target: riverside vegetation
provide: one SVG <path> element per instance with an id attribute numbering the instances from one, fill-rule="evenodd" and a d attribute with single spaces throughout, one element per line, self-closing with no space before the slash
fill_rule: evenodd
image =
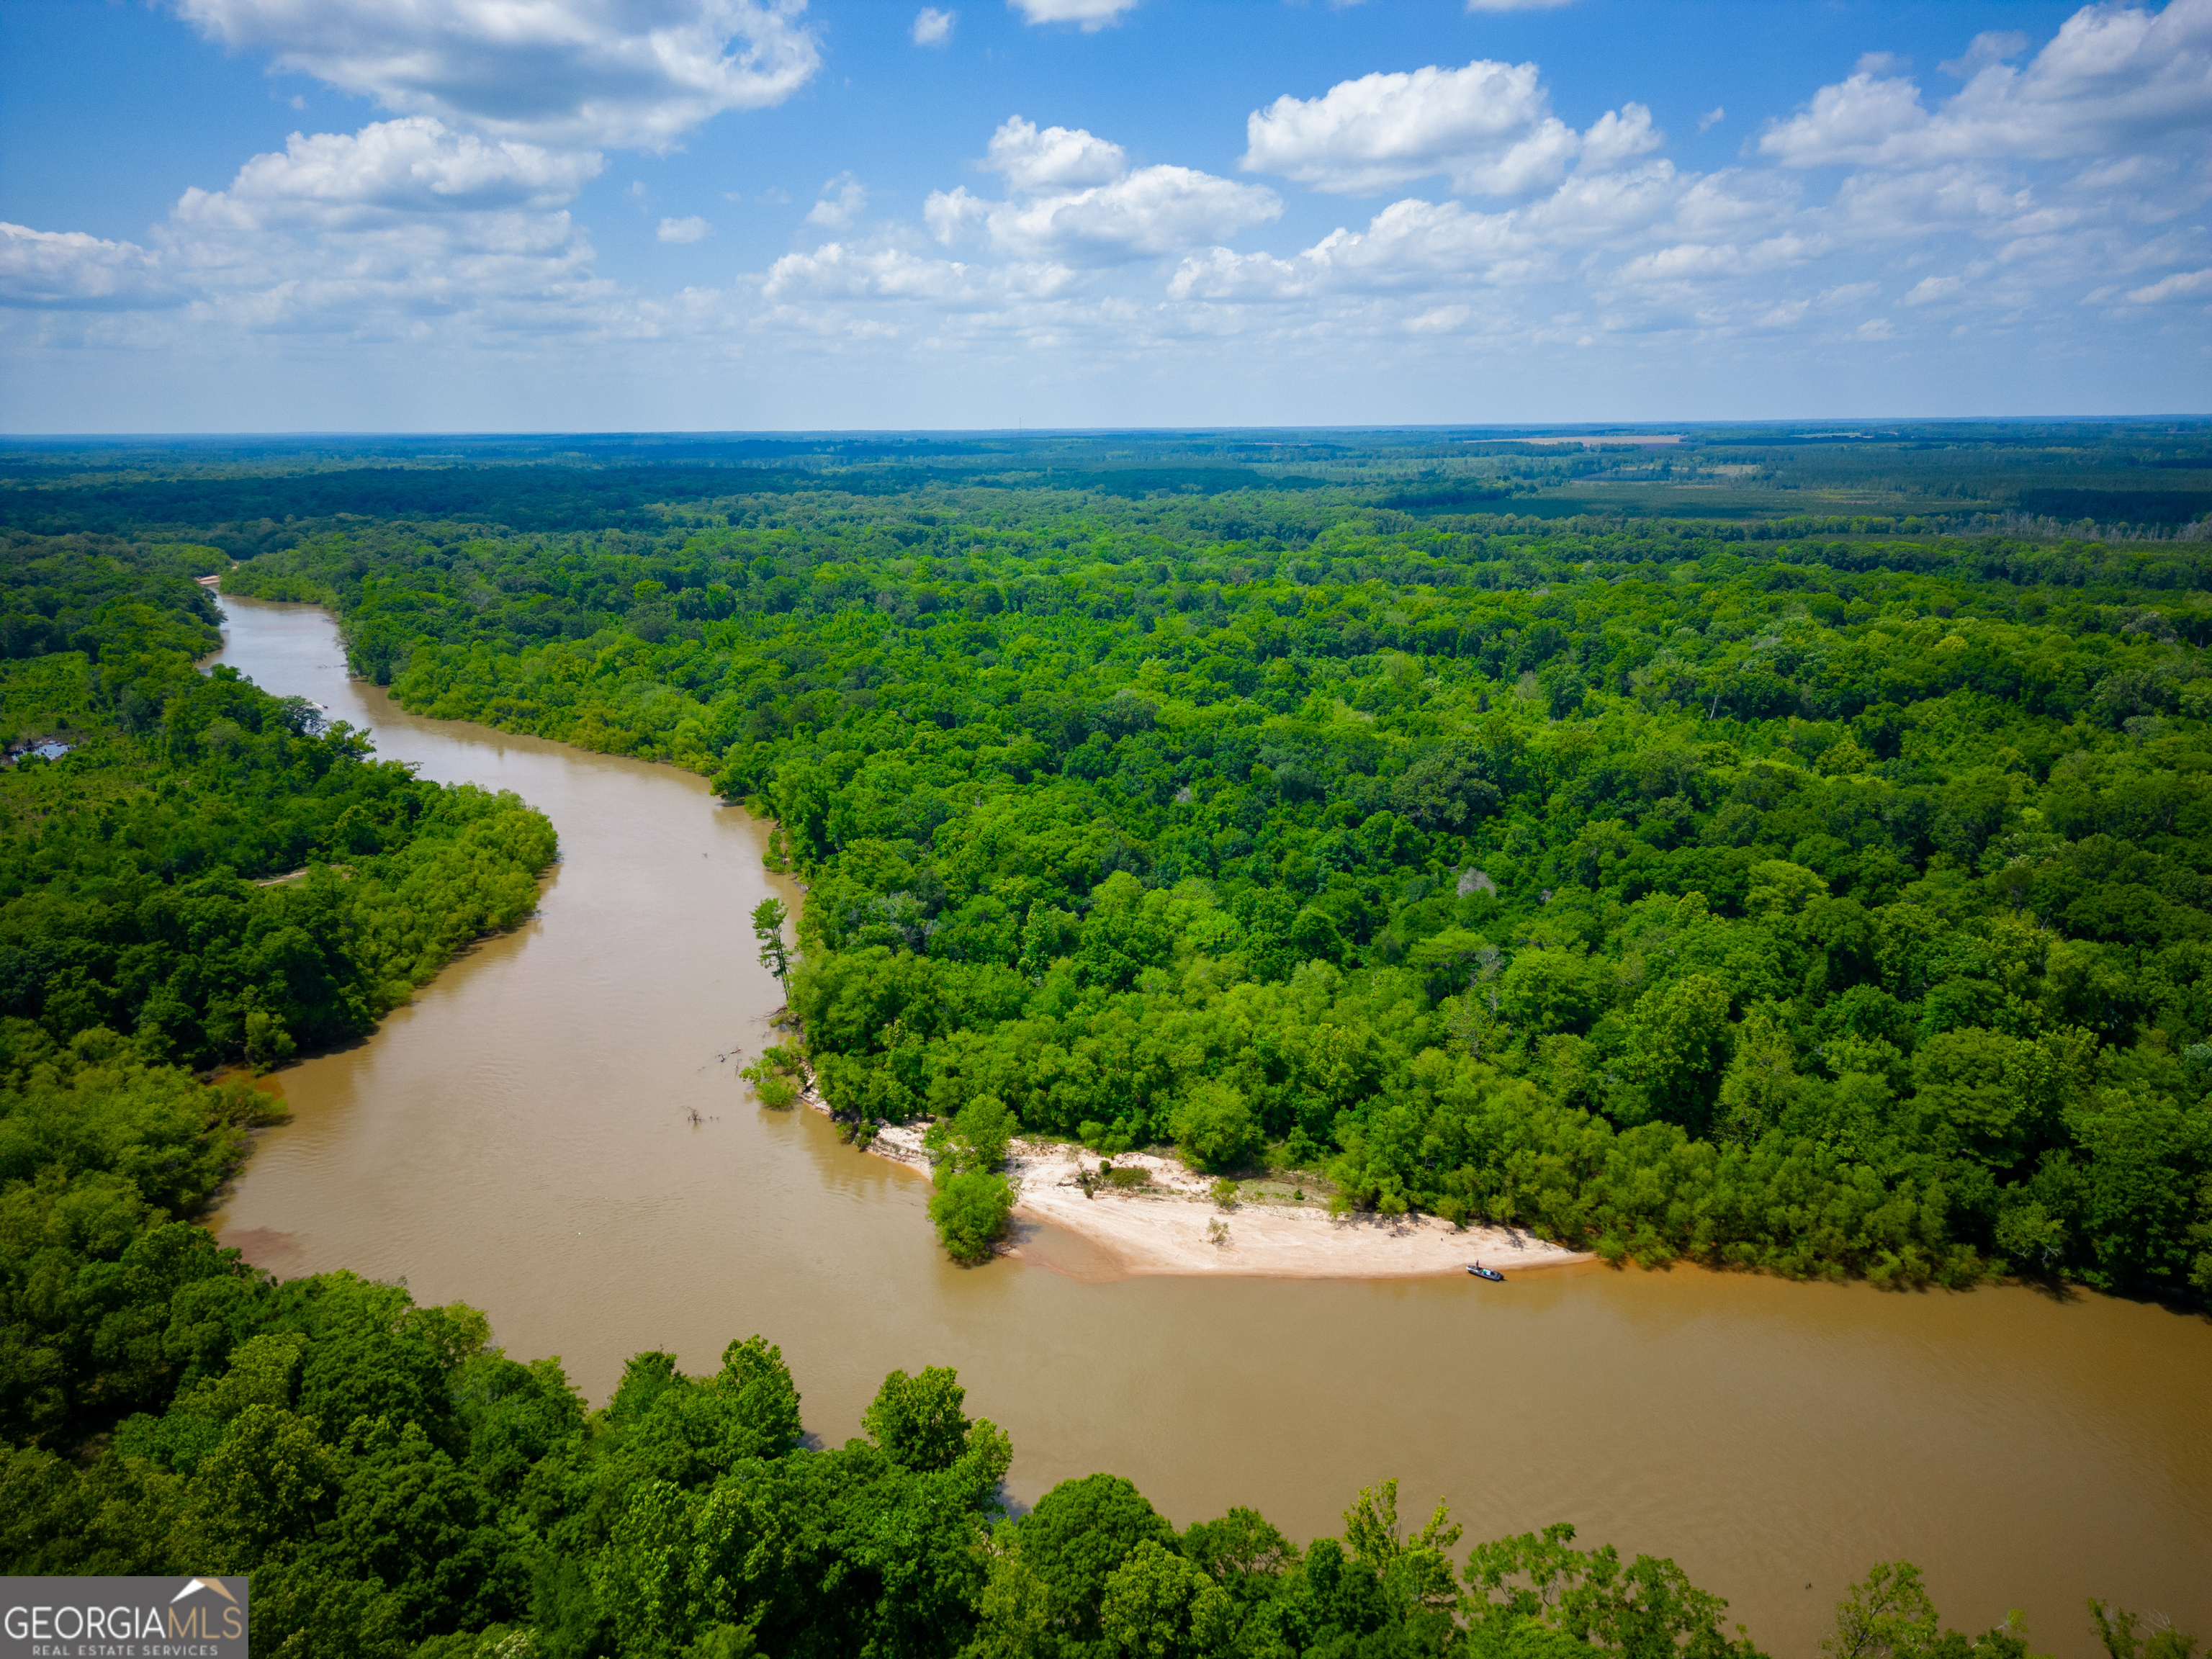
<path id="1" fill-rule="evenodd" d="M 1604 1255 L 1954 1285 L 2007 1270 L 2185 1297 L 2212 1291 L 2212 670 L 2201 544 L 1915 538 L 1898 527 L 1411 517 L 1316 491 L 1150 496 L 927 486 L 903 495 L 788 492 L 670 509 L 665 532 L 501 535 L 460 525 L 361 525 L 308 534 L 227 577 L 235 592 L 325 599 L 342 614 L 355 660 L 410 708 L 689 766 L 775 817 L 782 857 L 810 883 L 791 997 L 821 1092 L 860 1128 L 997 1099 L 1024 1129 L 1116 1149 L 1170 1139 L 1200 1168 L 1324 1165 L 1351 1206 L 1514 1224 Z"/>
<path id="2" fill-rule="evenodd" d="M 792 987 L 811 1066 L 841 1110 L 861 1122 L 939 1107 L 950 1182 L 982 1177 L 1016 1122 L 1118 1146 L 1167 1132 L 1196 1159 L 1329 1158 L 1354 1201 L 1511 1216 L 1574 1238 L 1811 1270 L 1970 1276 L 2025 1224 L 2046 1269 L 2176 1291 L 2201 1276 L 2203 1108 L 2191 987 L 2197 617 L 2147 563 L 2087 549 L 1785 547 L 1760 565 L 1679 532 L 1515 526 L 1494 538 L 1352 514 L 1224 524 L 1267 502 L 1131 507 L 1061 548 L 1042 530 L 1095 502 L 781 502 L 759 524 L 548 541 L 422 526 L 333 526 L 228 581 L 340 605 L 356 656 L 415 704 L 682 762 L 777 811 L 787 856 L 812 880 Z M 204 1073 L 361 1033 L 470 936 L 527 912 L 551 832 L 514 799 L 422 784 L 307 708 L 190 665 L 214 642 L 198 545 L 15 537 L 0 553 L 7 746 L 74 744 L 2 772 L 0 1176 L 0 1552 L 11 1572 L 252 1572 L 258 1646 L 393 1659 L 746 1655 L 1742 1655 L 1756 1650 L 1671 1563 L 1579 1548 L 1568 1528 L 1462 1548 L 1448 1516 L 1401 1525 L 1395 1482 L 1360 1493 L 1340 1535 L 1297 1547 L 1247 1510 L 1178 1532 L 1115 1476 L 1065 1482 L 1016 1519 L 999 1497 L 1012 1449 L 943 1370 L 892 1375 L 844 1447 L 811 1446 L 779 1352 L 755 1336 L 703 1378 L 641 1354 L 604 1410 L 588 1411 L 554 1361 L 508 1358 L 479 1314 L 337 1273 L 279 1283 L 194 1225 L 266 1097 Z M 2025 1632 L 1946 1632 L 1911 1567 L 1878 1565 L 1838 1608 L 1836 1655 L 2020 1659 Z M 2190 1639 L 2092 1604 L 2112 1659 L 2190 1659 Z M 1777 709 L 1841 664 L 1885 694 L 1855 711 Z M 1749 1182 L 1788 1177 L 1802 1201 L 1718 1235 Z M 2165 930 L 2142 942 L 2096 930 L 2126 903 Z"/>
<path id="3" fill-rule="evenodd" d="M 220 644 L 211 599 L 191 578 L 227 562 L 205 547 L 14 539 L 0 550 L 0 742 L 15 758 L 0 777 L 0 1278 L 8 1319 L 0 1343 L 0 1407 L 11 1443 L 78 1445 L 133 1409 L 165 1401 L 176 1375 L 163 1344 L 173 1292 L 234 1271 L 205 1232 L 172 1219 L 202 1209 L 244 1155 L 246 1129 L 282 1109 L 244 1080 L 204 1081 L 216 1069 L 270 1066 L 304 1044 L 324 1046 L 363 1034 L 475 935 L 512 924 L 535 907 L 538 874 L 555 853 L 550 824 L 513 797 L 433 786 L 372 757 L 362 736 L 219 668 L 203 677 L 192 661 Z"/>

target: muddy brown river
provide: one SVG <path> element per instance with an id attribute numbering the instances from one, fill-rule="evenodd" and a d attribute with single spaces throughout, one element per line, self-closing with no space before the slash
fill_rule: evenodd
<path id="1" fill-rule="evenodd" d="M 737 1049 L 757 1052 L 779 994 L 755 961 L 748 913 L 764 893 L 798 894 L 761 867 L 762 828 L 677 770 L 404 714 L 378 690 L 347 680 L 333 623 L 319 609 L 227 599 L 226 660 L 276 693 L 312 696 L 431 778 L 514 789 L 551 817 L 562 848 L 536 920 L 466 954 L 363 1044 L 283 1071 L 292 1121 L 264 1135 L 216 1224 L 253 1261 L 285 1275 L 343 1267 L 484 1308 L 511 1353 L 557 1356 L 596 1402 L 635 1351 L 665 1347 L 705 1371 L 732 1336 L 763 1332 L 793 1365 L 812 1431 L 842 1440 L 889 1369 L 957 1365 L 977 1412 L 1012 1433 L 1018 1499 L 1094 1469 L 1127 1474 L 1178 1524 L 1249 1504 L 1297 1538 L 1332 1530 L 1358 1486 L 1395 1474 L 1411 1510 L 1445 1497 L 1475 1538 L 1572 1521 L 1583 1540 L 1675 1558 L 1774 1654 L 1813 1655 L 1843 1589 L 1881 1559 L 1918 1561 L 1949 1623 L 1977 1630 L 2022 1607 L 2038 1652 L 2093 1654 L 2083 1598 L 2095 1594 L 2212 1637 L 2212 1322 L 2125 1302 L 2010 1288 L 1909 1295 L 1717 1273 L 1571 1268 L 1488 1286 L 1469 1279 L 1354 1282 L 1102 1277 L 1104 1266 L 1065 1234 L 1025 1239 L 1030 1261 L 958 1270 L 933 1246 L 921 1178 L 840 1145 L 823 1118 L 757 1109 L 735 1075 Z"/>

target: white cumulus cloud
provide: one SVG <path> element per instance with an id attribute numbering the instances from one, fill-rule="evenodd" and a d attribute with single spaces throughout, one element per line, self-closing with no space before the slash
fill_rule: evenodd
<path id="1" fill-rule="evenodd" d="M 1069 22 L 1079 24 L 1085 32 L 1094 32 L 1116 21 L 1121 14 L 1134 8 L 1139 0 L 1009 0 L 1009 3 L 1030 25 Z"/>
<path id="2" fill-rule="evenodd" d="M 806 216 L 806 223 L 833 229 L 848 228 L 856 222 L 865 210 L 868 196 L 865 187 L 848 172 L 825 183 L 822 194 Z"/>
<path id="3" fill-rule="evenodd" d="M 775 301 L 902 301 L 963 309 L 1006 304 L 1011 301 L 1049 299 L 1065 291 L 1076 281 L 1073 270 L 1048 263 L 987 266 L 920 256 L 898 248 L 864 249 L 834 241 L 811 252 L 787 254 L 775 262 L 763 283 L 763 296 Z"/>
<path id="4" fill-rule="evenodd" d="M 1982 239 L 2015 235 L 2032 228 L 2039 205 L 2036 191 L 1982 165 L 1956 164 L 1901 173 L 1876 171 L 1852 175 L 1838 191 L 1831 210 L 1833 217 L 1861 241 L 1896 241 L 1959 232 Z"/>
<path id="5" fill-rule="evenodd" d="M 994 209 L 1006 205 L 971 193 L 963 185 L 949 191 L 933 191 L 924 203 L 924 222 L 938 241 L 948 246 L 962 241 L 987 223 Z"/>
<path id="6" fill-rule="evenodd" d="M 1582 135 L 1553 115 L 1537 64 L 1477 60 L 1456 70 L 1431 65 L 1409 72 L 1376 73 L 1340 82 L 1318 97 L 1304 100 L 1286 94 L 1248 118 L 1243 170 L 1279 173 L 1325 191 L 1367 193 L 1426 176 L 1445 174 L 1461 191 L 1501 197 L 1522 196 L 1556 185 L 1580 157 L 1592 169 L 1613 166 L 1657 144 L 1648 109 L 1633 103 L 1608 113 Z"/>
<path id="7" fill-rule="evenodd" d="M 279 69 L 307 74 L 402 113 L 430 115 L 501 135 L 571 145 L 664 148 L 719 112 L 780 104 L 815 74 L 821 57 L 813 32 L 801 21 L 805 0 L 175 0 L 180 12 L 210 37 L 234 49 L 268 52 Z"/>
<path id="8" fill-rule="evenodd" d="M 1916 82 L 1869 64 L 1841 82 L 1822 88 L 1804 111 L 1770 125 L 1759 140 L 1759 152 L 1793 167 L 1833 164 L 1905 167 L 1967 160 L 2045 160 L 2154 146 L 2166 141 L 2199 142 L 2212 118 L 2212 0 L 2173 0 L 2160 13 L 2102 4 L 2083 7 L 2022 70 L 2003 61 L 2019 50 L 2009 39 L 1981 36 L 1956 69 L 1972 72 L 1960 90 L 1931 112 Z"/>
<path id="9" fill-rule="evenodd" d="M 1580 163 L 1583 169 L 1592 171 L 1612 169 L 1657 148 L 1662 140 L 1653 126 L 1649 108 L 1631 101 L 1617 112 L 1607 111 L 1582 136 Z"/>
<path id="10" fill-rule="evenodd" d="M 1975 36 L 1960 58 L 1942 62 L 1937 66 L 1942 72 L 1960 80 L 1968 80 L 1989 64 L 2003 63 L 2024 52 L 2030 42 L 2027 34 L 2018 31 L 1987 31 Z"/>
<path id="11" fill-rule="evenodd" d="M 1016 115 L 995 130 L 981 166 L 1006 178 L 1012 198 L 996 203 L 960 188 L 932 193 L 924 205 L 924 221 L 939 241 L 950 245 L 981 232 L 995 250 L 1018 258 L 1101 266 L 1182 252 L 1279 216 L 1282 204 L 1273 191 L 1178 166 L 1160 165 L 1130 170 L 1123 148 L 1082 129 L 1044 128 Z"/>
<path id="12" fill-rule="evenodd" d="M 541 325 L 556 316 L 567 328 L 605 303 L 611 287 L 591 275 L 592 249 L 565 205 L 602 165 L 598 155 L 562 155 L 513 141 L 489 142 L 423 116 L 370 125 L 355 134 L 292 135 L 284 151 L 252 156 L 223 191 L 186 190 L 154 238 L 164 272 L 216 317 L 259 330 L 356 333 L 416 328 L 431 318 L 464 316 Z"/>
<path id="13" fill-rule="evenodd" d="M 1820 244 L 1795 237 L 1774 237 L 1743 248 L 1733 244 L 1680 243 L 1628 259 L 1614 275 L 1613 281 L 1631 284 L 1665 285 L 1710 277 L 1753 275 L 1799 264 L 1823 251 Z"/>
<path id="14" fill-rule="evenodd" d="M 1278 217 L 1282 205 L 1273 192 L 1177 166 L 1155 166 L 1137 170 L 1111 183 L 1067 194 L 1036 197 L 995 208 L 986 220 L 993 244 L 1001 251 L 1030 258 L 1053 258 L 1083 264 L 1107 264 L 1175 252 Z"/>
<path id="15" fill-rule="evenodd" d="M 957 11 L 925 6 L 916 15 L 910 27 L 910 40 L 916 46 L 942 46 L 949 43 L 958 15 Z"/>
<path id="16" fill-rule="evenodd" d="M 354 134 L 291 134 L 284 151 L 251 157 L 225 191 L 187 189 L 174 212 L 180 222 L 246 230 L 305 220 L 333 225 L 365 223 L 398 215 L 546 208 L 563 204 L 602 169 L 598 154 L 564 154 L 514 141 L 489 142 L 472 134 L 453 132 L 434 118 L 416 117 L 370 125 Z"/>
<path id="17" fill-rule="evenodd" d="M 987 148 L 983 167 L 1004 174 L 1011 188 L 1022 193 L 1062 190 L 1109 183 L 1122 175 L 1127 167 L 1126 154 L 1120 145 L 1098 138 L 1085 130 L 1054 126 L 1042 130 L 1017 114 L 996 129 Z"/>
<path id="18" fill-rule="evenodd" d="M 1174 297 L 1211 300 L 1279 300 L 1333 294 L 1424 291 L 1456 285 L 1511 286 L 1559 280 L 1564 261 L 1608 248 L 1635 248 L 1683 228 L 1681 210 L 1699 194 L 1694 181 L 1685 181 L 1663 161 L 1627 173 L 1574 177 L 1542 201 L 1498 213 L 1474 212 L 1460 203 L 1403 199 L 1376 213 L 1364 232 L 1339 228 L 1296 256 L 1239 255 L 1219 246 L 1185 258 L 1170 283 Z"/>
<path id="19" fill-rule="evenodd" d="M 1243 165 L 1329 191 L 1389 191 L 1327 235 L 1270 236 L 1284 204 L 1255 179 L 1147 162 L 1094 131 L 1013 117 L 905 223 L 848 173 L 825 184 L 790 252 L 726 285 L 636 294 L 596 276 L 590 240 L 570 210 L 611 146 L 682 131 L 684 52 L 647 70 L 614 52 L 584 73 L 593 41 L 643 39 L 658 20 L 769 16 L 803 36 L 797 6 L 678 0 L 503 0 L 511 38 L 484 44 L 492 0 L 393 0 L 373 19 L 362 0 L 329 0 L 357 59 L 402 38 L 431 43 L 375 95 L 442 100 L 351 133 L 297 135 L 218 188 L 188 190 L 166 221 L 136 240 L 0 225 L 0 337 L 125 341 L 216 353 L 283 336 L 478 347 L 507 361 L 658 338 L 671 364 L 774 355 L 796 386 L 838 352 L 873 387 L 904 352 L 929 386 L 986 384 L 1018 362 L 1069 383 L 1092 371 L 1207 390 L 1244 384 L 1255 362 L 1304 374 L 1325 403 L 1344 385 L 1438 381 L 1517 361 L 1546 385 L 1579 372 L 1709 388 L 1784 352 L 1817 387 L 1822 363 L 1884 362 L 1936 401 L 2002 366 L 2028 386 L 2039 362 L 2103 363 L 2107 386 L 2174 387 L 2201 365 L 2212 291 L 2211 0 L 2087 5 L 2054 33 L 1958 38 L 1922 49 L 1956 79 L 1923 88 L 1899 58 L 1841 58 L 1804 106 L 1736 112 L 1755 136 L 1734 162 L 1699 173 L 1670 161 L 1646 105 L 1627 100 L 1578 130 L 1559 117 L 1538 65 L 1486 62 L 1360 76 L 1253 112 Z M 308 15 L 275 0 L 174 0 L 232 20 Z M 539 49 L 554 70 L 546 86 L 493 85 Z M 1070 24 L 1122 13 L 1039 1 L 1023 13 Z M 489 78 L 472 92 L 447 75 L 469 41 Z M 716 234 L 697 216 L 659 222 L 670 242 Z"/>
<path id="20" fill-rule="evenodd" d="M 0 305 L 24 307 L 85 310 L 137 309 L 178 305 L 185 298 L 159 273 L 154 256 L 137 244 L 108 240 L 80 232 L 46 232 L 0 221 Z"/>

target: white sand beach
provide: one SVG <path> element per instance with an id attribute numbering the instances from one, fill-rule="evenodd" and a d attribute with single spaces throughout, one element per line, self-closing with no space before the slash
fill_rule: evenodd
<path id="1" fill-rule="evenodd" d="M 1016 1219 L 1061 1228 L 1091 1244 L 1122 1275 L 1229 1275 L 1309 1278 L 1380 1279 L 1462 1273 L 1473 1261 L 1510 1272 L 1567 1265 L 1593 1259 L 1509 1228 L 1456 1228 L 1436 1217 L 1331 1216 L 1325 1200 L 1278 1190 L 1285 1182 L 1254 1183 L 1231 1209 L 1220 1208 L 1209 1195 L 1214 1182 L 1170 1156 L 1130 1152 L 1109 1159 L 1115 1170 L 1144 1170 L 1147 1184 L 1124 1189 L 1094 1182 L 1088 1194 L 1079 1177 L 1109 1161 L 1076 1144 L 1017 1139 L 1010 1149 L 1006 1171 L 1017 1188 Z M 927 1174 L 931 1165 L 922 1146 L 923 1125 L 885 1126 L 867 1151 Z M 801 1095 L 805 1105 L 826 1113 L 826 1104 L 810 1090 Z M 1037 1252 L 1018 1243 L 1005 1253 L 1020 1260 Z"/>

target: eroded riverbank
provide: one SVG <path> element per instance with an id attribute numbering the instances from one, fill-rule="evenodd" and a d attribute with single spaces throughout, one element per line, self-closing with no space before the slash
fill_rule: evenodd
<path id="1" fill-rule="evenodd" d="M 1587 1540 L 1675 1558 L 1773 1653 L 1810 1655 L 1843 1588 L 1877 1559 L 1917 1559 L 1951 1623 L 1979 1629 L 2025 1606 L 2039 1651 L 2089 1659 L 2088 1594 L 2212 1629 L 2212 1327 L 2137 1304 L 2011 1290 L 1906 1295 L 1686 1271 L 1640 1274 L 1585 1264 L 1480 1286 L 1462 1274 L 1377 1280 L 1121 1274 L 1095 1245 L 1043 1219 L 1024 1222 L 1018 1249 L 1061 1273 L 955 1267 L 932 1247 L 923 1180 L 844 1145 L 817 1114 L 759 1110 L 735 1077 L 734 1049 L 758 1053 L 781 994 L 757 963 L 746 916 L 763 896 L 799 896 L 759 866 L 760 830 L 687 774 L 459 724 L 416 720 L 344 676 L 333 626 L 320 611 L 229 599 L 229 659 L 276 692 L 313 696 L 434 778 L 514 788 L 553 818 L 563 848 L 535 921 L 471 951 L 366 1042 L 283 1072 L 292 1123 L 264 1134 L 220 1223 L 225 1239 L 286 1273 L 343 1267 L 483 1307 L 514 1353 L 562 1355 L 578 1383 L 603 1401 L 630 1352 L 661 1347 L 707 1370 L 732 1336 L 759 1330 L 784 1347 L 816 1432 L 842 1440 L 889 1369 L 957 1365 L 975 1409 L 1012 1433 L 1018 1497 L 1099 1468 L 1127 1474 L 1180 1524 L 1250 1504 L 1297 1537 L 1331 1530 L 1358 1486 L 1395 1473 L 1413 1507 L 1443 1495 L 1477 1538 L 1571 1520 Z"/>

